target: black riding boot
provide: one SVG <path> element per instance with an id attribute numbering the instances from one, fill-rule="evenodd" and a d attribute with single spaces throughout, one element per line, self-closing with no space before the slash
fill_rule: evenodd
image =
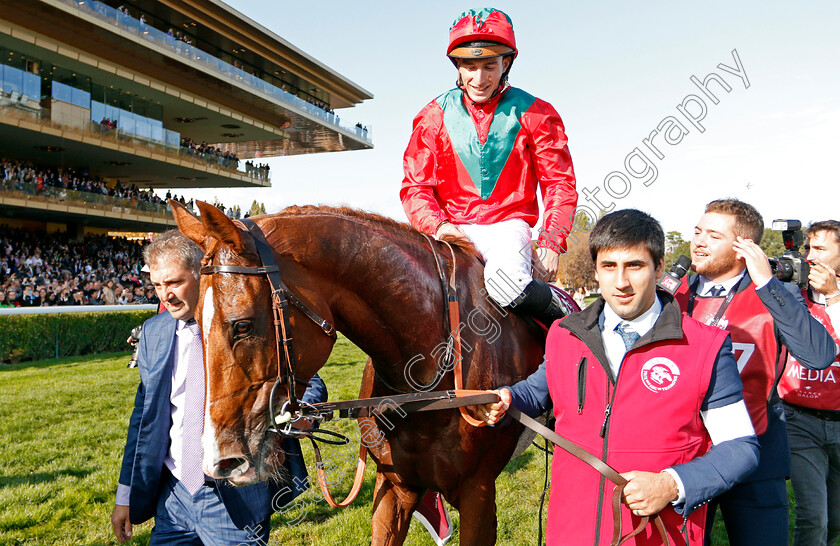
<path id="1" fill-rule="evenodd" d="M 511 308 L 520 313 L 529 315 L 538 320 L 547 326 L 551 326 L 555 320 L 562 318 L 569 312 L 545 281 L 533 279 L 525 288 L 522 294 L 511 304 Z"/>

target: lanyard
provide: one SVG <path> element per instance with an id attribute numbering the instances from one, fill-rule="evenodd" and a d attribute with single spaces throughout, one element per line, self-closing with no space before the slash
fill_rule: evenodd
<path id="1" fill-rule="evenodd" d="M 710 323 L 707 325 L 715 327 L 718 323 L 736 294 L 740 289 L 746 276 L 746 275 L 739 280 L 739 282 L 729 292 Z M 692 316 L 694 304 L 696 296 L 696 288 L 693 290 L 689 290 L 689 300 L 687 308 L 687 312 L 688 316 Z M 699 286 L 699 278 L 697 284 Z"/>

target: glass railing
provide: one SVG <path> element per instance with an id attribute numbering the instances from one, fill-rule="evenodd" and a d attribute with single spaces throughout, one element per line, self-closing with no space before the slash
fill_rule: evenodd
<path id="1" fill-rule="evenodd" d="M 88 209 L 135 214 L 143 214 L 166 218 L 171 217 L 167 204 L 159 204 L 136 199 L 119 198 L 101 194 L 44 185 L 39 190 L 36 184 L 11 180 L 0 180 L 0 195 L 16 197 L 50 203 L 66 205 L 82 206 Z"/>
<path id="2" fill-rule="evenodd" d="M 198 48 L 179 40 L 147 24 L 95 0 L 61 0 L 62 2 L 99 19 L 106 21 L 193 61 L 217 73 L 243 83 L 292 108 L 310 115 L 355 135 L 362 140 L 371 143 L 370 136 L 365 128 L 347 124 L 339 119 L 339 117 L 301 99 Z"/>
<path id="3" fill-rule="evenodd" d="M 146 117 L 109 105 L 91 99 L 88 106 L 90 110 L 92 123 L 100 123 L 107 118 L 116 124 L 116 128 L 123 133 L 154 142 L 176 148 L 180 146 L 180 133 L 163 128 L 162 121 Z M 54 91 L 53 96 L 59 98 Z"/>
<path id="4" fill-rule="evenodd" d="M 40 101 L 41 97 L 41 79 L 36 75 L 14 67 L 6 65 L 0 65 L 0 91 L 19 100 L 19 97 L 25 96 L 29 99 Z"/>

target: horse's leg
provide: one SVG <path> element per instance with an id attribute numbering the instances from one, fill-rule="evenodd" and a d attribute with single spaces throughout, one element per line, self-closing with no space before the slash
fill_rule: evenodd
<path id="1" fill-rule="evenodd" d="M 378 472 L 374 491 L 372 523 L 372 546 L 398 546 L 404 543 L 411 521 L 411 515 L 422 499 L 425 491 L 418 492 L 396 484 L 391 481 L 383 473 Z"/>
<path id="2" fill-rule="evenodd" d="M 390 446 L 379 428 L 378 424 L 374 418 L 360 418 L 359 423 L 362 440 L 368 448 L 371 458 L 377 463 L 377 475 L 374 491 L 372 521 L 372 534 L 371 545 L 376 546 L 398 546 L 404 543 L 410 525 L 411 515 L 422 499 L 425 491 L 415 491 L 391 480 L 400 480 L 398 476 L 392 473 L 393 464 Z M 373 395 L 374 370 L 370 358 L 365 366 L 359 398 L 367 398 Z"/>
<path id="3" fill-rule="evenodd" d="M 495 481 L 491 478 L 479 480 L 472 476 L 469 480 L 462 484 L 455 497 L 446 499 L 459 511 L 460 517 L 459 524 L 460 544 L 474 546 L 492 545 L 496 543 L 497 532 L 496 497 Z"/>

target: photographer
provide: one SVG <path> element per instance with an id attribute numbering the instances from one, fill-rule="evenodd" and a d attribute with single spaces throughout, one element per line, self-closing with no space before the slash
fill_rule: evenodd
<path id="1" fill-rule="evenodd" d="M 710 501 L 708 516 L 712 522 L 716 508 L 720 505 L 730 545 L 788 545 L 788 504 L 785 478 L 791 474 L 787 436 L 780 403 L 774 389 L 776 381 L 783 371 L 789 354 L 811 370 L 827 369 L 836 356 L 836 347 L 829 333 L 809 312 L 797 286 L 780 282 L 773 274 L 768 258 L 759 246 L 764 230 L 763 218 L 753 206 L 735 199 L 723 199 L 710 202 L 696 226 L 691 242 L 692 268 L 699 274 L 682 286 L 676 297 L 685 313 L 702 322 L 730 331 L 743 385 L 743 395 L 761 447 L 759 468 L 734 488 Z M 707 544 L 711 544 L 711 533 L 707 532 Z"/>
<path id="2" fill-rule="evenodd" d="M 777 390 L 783 401 L 791 453 L 791 480 L 796 501 L 796 515 L 793 545 L 820 545 L 833 544 L 840 536 L 840 417 L 840 358 L 836 358 L 831 367 L 819 372 L 806 369 L 792 357 Z M 807 232 L 809 250 L 806 257 L 810 263 L 809 286 L 803 293 L 810 313 L 825 326 L 840 346 L 840 339 L 836 331 L 840 328 L 840 287 L 837 282 L 840 271 L 840 222 L 829 220 L 812 224 Z"/>

